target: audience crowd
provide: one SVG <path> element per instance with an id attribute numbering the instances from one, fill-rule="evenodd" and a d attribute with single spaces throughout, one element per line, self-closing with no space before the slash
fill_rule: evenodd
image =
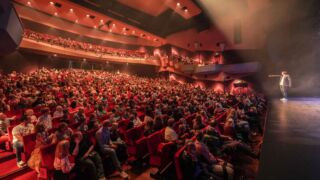
<path id="1" fill-rule="evenodd" d="M 100 56 L 110 56 L 126 58 L 137 59 L 153 60 L 160 59 L 147 53 L 133 50 L 120 49 L 94 44 L 78 41 L 67 38 L 60 37 L 48 34 L 45 34 L 26 29 L 24 32 L 23 37 L 26 38 L 54 45 L 60 46 L 66 48 L 70 48 L 76 50 L 80 50 L 94 53 Z"/>
<path id="2" fill-rule="evenodd" d="M 188 83 L 182 84 L 157 78 L 153 79 L 121 74 L 117 74 L 101 71 L 88 71 L 72 69 L 61 70 L 44 68 L 27 74 L 14 72 L 0 75 L 0 143 L 8 142 L 10 134 L 9 127 L 13 127 L 12 132 L 13 139 L 11 143 L 15 150 L 18 167 L 25 166 L 26 162 L 22 161 L 21 155 L 24 149 L 23 136 L 36 132 L 36 146 L 26 164 L 40 174 L 41 162 L 40 149 L 45 146 L 56 143 L 54 165 L 55 171 L 53 176 L 57 179 L 68 179 L 69 172 L 76 172 L 78 179 L 105 179 L 104 170 L 106 166 L 113 167 L 122 178 L 129 178 L 122 166 L 128 162 L 128 154 L 127 145 L 120 128 L 127 130 L 144 124 L 144 137 L 163 129 L 165 142 L 173 142 L 177 150 L 184 147 L 182 168 L 185 179 L 233 179 L 236 167 L 227 158 L 239 153 L 252 158 L 259 158 L 259 152 L 251 150 L 252 136 L 263 134 L 261 126 L 261 118 L 266 108 L 266 101 L 262 95 L 256 94 L 241 94 L 237 95 L 225 94 L 211 90 L 198 88 Z M 60 38 L 52 39 L 34 32 L 26 31 L 25 36 L 53 43 L 60 43 Z M 61 41 L 72 46 L 80 48 L 80 44 L 65 39 Z M 227 114 L 225 121 L 218 121 L 217 117 L 223 113 Z M 94 130 L 95 134 L 92 140 L 86 135 Z M 123 120 L 130 121 L 123 127 Z M 102 161 L 108 157 L 109 161 Z"/>

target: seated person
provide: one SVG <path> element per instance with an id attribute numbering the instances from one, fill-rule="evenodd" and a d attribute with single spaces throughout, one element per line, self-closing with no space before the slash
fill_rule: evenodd
<path id="1" fill-rule="evenodd" d="M 205 165 L 204 167 L 197 156 L 196 149 L 194 142 L 190 141 L 188 141 L 185 146 L 185 150 L 183 152 L 181 162 L 181 167 L 183 175 L 183 179 L 190 180 L 203 180 L 212 179 L 210 178 L 214 175 L 207 170 Z"/>
<path id="2" fill-rule="evenodd" d="M 30 168 L 35 170 L 38 174 L 40 173 L 41 157 L 40 152 L 40 148 L 51 143 L 52 141 L 53 135 L 49 135 L 49 133 L 47 132 L 45 127 L 44 124 L 39 124 L 39 123 L 35 126 L 36 140 L 35 148 L 31 154 L 30 158 L 28 161 L 28 165 Z"/>
<path id="3" fill-rule="evenodd" d="M 173 126 L 175 122 L 176 121 L 172 118 L 170 118 L 167 123 L 167 128 L 166 126 L 164 134 L 165 138 L 165 142 L 176 142 L 178 139 L 178 135 L 173 128 Z"/>
<path id="4" fill-rule="evenodd" d="M 204 128 L 206 126 L 203 124 L 202 117 L 199 115 L 194 119 L 193 124 L 193 129 L 197 131 L 198 130 L 200 130 Z"/>
<path id="5" fill-rule="evenodd" d="M 101 123 L 100 122 L 96 117 L 95 113 L 92 113 L 89 118 L 88 125 L 88 130 L 96 129 L 101 127 Z"/>
<path id="6" fill-rule="evenodd" d="M 204 137 L 203 133 L 198 133 L 196 137 L 195 145 L 196 149 L 197 156 L 202 163 L 209 168 L 206 169 L 209 169 L 213 174 L 223 178 L 226 179 L 233 179 L 234 173 L 233 165 L 230 164 L 221 159 L 217 158 L 210 152 L 208 148 L 203 142 Z"/>
<path id="7" fill-rule="evenodd" d="M 53 116 L 54 120 L 56 118 L 62 118 L 64 114 L 62 106 L 58 105 L 56 108 L 55 113 L 54 111 Z"/>
<path id="8" fill-rule="evenodd" d="M 28 109 L 25 111 L 25 115 L 29 118 L 31 123 L 37 123 L 38 121 L 37 117 L 34 115 L 34 113 L 33 109 Z"/>
<path id="9" fill-rule="evenodd" d="M 119 134 L 119 132 L 118 123 L 112 123 L 112 125 L 110 129 L 110 137 L 113 145 L 117 146 L 115 147 L 118 158 L 119 156 L 119 161 L 122 162 L 126 161 L 128 157 L 127 146 L 123 140 L 121 138 Z"/>
<path id="10" fill-rule="evenodd" d="M 75 123 L 78 123 L 82 120 L 86 121 L 86 117 L 84 112 L 84 108 L 80 107 L 82 108 L 79 108 L 78 112 L 76 113 L 75 114 L 73 118 L 74 118 Z"/>
<path id="11" fill-rule="evenodd" d="M 162 129 L 164 127 L 163 124 L 161 116 L 156 116 L 154 119 L 154 123 L 153 127 L 154 131 L 158 131 Z"/>
<path id="12" fill-rule="evenodd" d="M 75 164 L 70 162 L 69 159 L 70 153 L 69 155 L 69 150 L 70 144 L 68 140 L 62 140 L 57 144 L 55 153 L 54 164 L 54 169 L 55 169 L 53 177 L 56 180 L 68 180 L 68 174 L 73 168 Z"/>
<path id="13" fill-rule="evenodd" d="M 20 167 L 25 166 L 25 162 L 22 161 L 21 155 L 23 151 L 23 141 L 22 137 L 26 135 L 30 134 L 34 132 L 34 126 L 31 122 L 31 119 L 26 116 L 22 116 L 21 120 L 22 122 L 18 125 L 14 127 L 12 131 L 13 139 L 13 149 L 15 149 L 16 153 L 17 166 Z"/>
<path id="14" fill-rule="evenodd" d="M 83 133 L 87 132 L 88 130 L 88 125 L 87 125 L 85 120 L 83 119 L 79 119 L 79 122 L 77 123 L 80 123 L 77 129 Z"/>
<path id="15" fill-rule="evenodd" d="M 42 109 L 41 111 L 42 115 L 38 118 L 38 124 L 43 124 L 46 129 L 48 130 L 52 128 L 52 117 L 51 117 L 49 108 L 45 107 L 47 108 Z"/>
<path id="16" fill-rule="evenodd" d="M 65 123 L 60 123 L 58 126 L 58 127 L 54 135 L 54 139 L 53 141 L 54 143 L 58 142 L 62 140 L 70 139 L 73 133 L 72 129 L 68 127 L 69 126 Z"/>
<path id="17" fill-rule="evenodd" d="M 111 159 L 113 164 L 120 173 L 120 176 L 125 179 L 128 178 L 128 174 L 123 170 L 116 154 L 116 149 L 115 151 L 116 145 L 113 144 L 111 140 L 109 126 L 110 126 L 110 122 L 109 120 L 105 120 L 103 123 L 102 127 L 96 132 L 96 135 L 97 143 L 102 153 L 108 155 Z"/>
<path id="18" fill-rule="evenodd" d="M 5 143 L 3 142 L 8 142 L 9 140 L 8 134 L 7 133 L 7 129 L 10 125 L 11 121 L 13 121 L 15 118 L 15 116 L 14 116 L 10 118 L 7 117 L 4 113 L 0 113 L 0 144 Z"/>
<path id="19" fill-rule="evenodd" d="M 180 124 L 178 128 L 178 139 L 182 140 L 183 141 L 187 140 L 185 139 L 190 139 L 193 135 L 193 133 L 189 130 L 188 130 L 184 124 Z"/>
<path id="20" fill-rule="evenodd" d="M 155 132 L 153 128 L 153 120 L 151 119 L 152 120 L 148 120 L 145 125 L 144 128 L 144 136 L 146 136 L 146 137 L 150 135 Z"/>
<path id="21" fill-rule="evenodd" d="M 206 130 L 204 136 L 204 141 L 208 146 L 211 151 L 212 152 L 216 154 L 223 153 L 230 155 L 230 154 L 238 152 L 243 153 L 253 158 L 258 158 L 258 154 L 252 151 L 252 149 L 246 144 L 240 141 L 236 141 L 232 139 L 232 138 L 228 136 L 222 135 L 214 129 L 214 125 L 215 127 L 217 122 L 213 121 L 211 123 L 210 121 L 210 125 Z"/>
<path id="22" fill-rule="evenodd" d="M 80 171 L 79 174 L 80 174 L 79 178 L 83 175 L 88 179 L 97 179 L 101 180 L 105 179 L 104 175 L 104 171 L 100 155 L 96 152 L 94 150 L 94 146 L 90 140 L 79 131 L 78 131 L 73 134 L 73 135 L 71 139 L 70 146 L 70 152 L 74 157 L 75 155 L 75 164 L 76 168 L 75 169 Z"/>

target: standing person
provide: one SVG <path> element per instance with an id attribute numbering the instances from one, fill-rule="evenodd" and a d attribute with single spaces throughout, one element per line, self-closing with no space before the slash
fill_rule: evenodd
<path id="1" fill-rule="evenodd" d="M 280 100 L 286 101 L 287 99 L 287 91 L 291 86 L 292 85 L 290 75 L 286 72 L 288 71 L 283 71 L 282 70 L 281 75 L 269 75 L 269 77 L 280 77 L 279 85 L 280 87 L 281 92 L 283 96 L 284 97 Z"/>

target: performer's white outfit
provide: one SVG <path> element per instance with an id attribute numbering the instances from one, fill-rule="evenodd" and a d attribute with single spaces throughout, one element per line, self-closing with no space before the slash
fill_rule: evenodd
<path id="1" fill-rule="evenodd" d="M 287 99 L 287 91 L 290 86 L 291 88 L 291 79 L 289 74 L 283 74 L 285 75 L 281 75 L 279 84 L 280 88 L 282 94 L 284 99 Z"/>

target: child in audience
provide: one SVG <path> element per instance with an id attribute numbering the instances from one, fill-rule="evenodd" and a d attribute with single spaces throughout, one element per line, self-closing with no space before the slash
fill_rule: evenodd
<path id="1" fill-rule="evenodd" d="M 55 153 L 54 164 L 54 170 L 55 168 L 54 175 L 54 179 L 57 180 L 68 180 L 68 173 L 70 173 L 73 168 L 75 164 L 70 162 L 69 159 L 70 154 L 69 153 L 69 148 L 70 144 L 68 140 L 62 140 L 57 144 Z"/>

